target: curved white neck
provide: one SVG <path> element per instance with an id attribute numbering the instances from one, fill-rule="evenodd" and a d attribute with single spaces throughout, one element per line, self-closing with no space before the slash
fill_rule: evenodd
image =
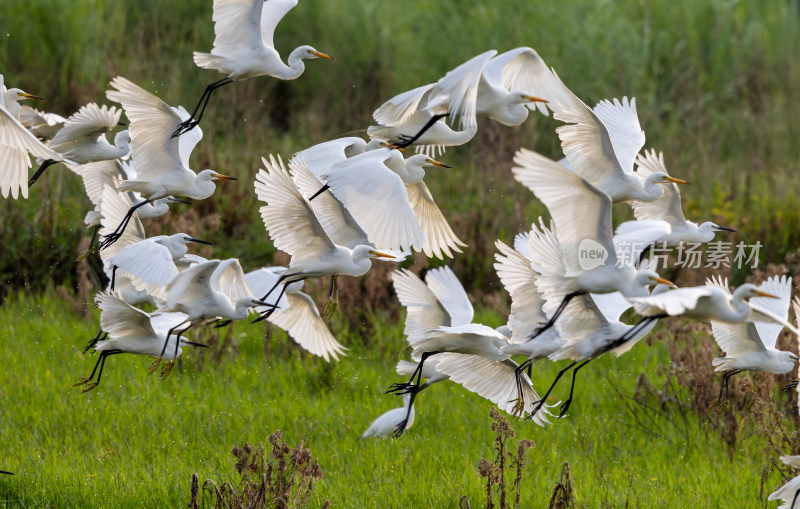
<path id="1" fill-rule="evenodd" d="M 288 65 L 283 65 L 273 73 L 273 76 L 285 80 L 290 80 L 298 78 L 304 71 L 305 65 L 301 56 L 304 50 L 301 48 L 296 48 L 289 56 L 287 60 Z"/>

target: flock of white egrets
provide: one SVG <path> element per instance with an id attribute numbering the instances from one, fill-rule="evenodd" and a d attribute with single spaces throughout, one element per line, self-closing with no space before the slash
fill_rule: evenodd
<path id="1" fill-rule="evenodd" d="M 19 106 L 18 101 L 38 97 L 3 86 L 0 107 L 0 189 L 4 197 L 23 197 L 48 165 L 61 161 L 82 178 L 93 207 L 84 220 L 100 234 L 99 253 L 110 284 L 95 297 L 101 312 L 101 330 L 87 347 L 100 353 L 93 372 L 75 384 L 87 392 L 98 385 L 107 357 L 120 353 L 151 355 L 166 377 L 184 345 L 204 346 L 181 337 L 192 326 L 246 319 L 252 310 L 288 332 L 304 349 L 329 361 L 347 351 L 330 332 L 322 316 L 335 311 L 336 277 L 365 275 L 374 259 L 398 262 L 417 249 L 428 256 L 451 257 L 463 247 L 423 180 L 426 166 L 449 167 L 435 160 L 448 147 L 464 144 L 476 135 L 478 114 L 511 126 L 522 124 L 533 109 L 564 123 L 556 129 L 566 158 L 558 163 L 527 149 L 519 149 L 511 173 L 550 210 L 550 225 L 540 218 L 510 246 L 498 240 L 495 268 L 512 300 L 508 324 L 496 330 L 473 322 L 473 308 L 456 275 L 447 267 L 427 271 L 424 282 L 409 269 L 394 272 L 394 288 L 406 311 L 405 331 L 415 362 L 401 360 L 396 371 L 411 378 L 388 389 L 406 395 L 404 406 L 380 416 L 363 436 L 400 434 L 414 422 L 413 402 L 420 390 L 447 378 L 488 399 L 509 413 L 545 425 L 553 415 L 545 402 L 558 379 L 573 367 L 572 388 L 557 417 L 563 417 L 571 404 L 577 370 L 609 350 L 620 356 L 647 334 L 658 319 L 674 315 L 711 322 L 715 338 L 727 355 L 712 364 L 724 374 L 720 395 L 729 376 L 745 369 L 787 374 L 798 360 L 797 355 L 774 348 L 783 326 L 798 334 L 788 319 L 792 285 L 788 277 L 772 277 L 759 286 L 744 284 L 731 293 L 725 280 L 712 277 L 704 287 L 679 288 L 659 276 L 648 262 L 646 247 L 657 241 L 667 246 L 710 242 L 718 231 L 732 231 L 707 221 L 699 225 L 684 218 L 678 186 L 687 182 L 668 175 L 661 153 L 641 151 L 645 140 L 633 100 L 603 100 L 592 109 L 574 95 L 533 49 L 522 47 L 500 54 L 489 50 L 454 68 L 437 81 L 395 96 L 376 110 L 368 141 L 355 137 L 335 139 L 295 153 L 285 165 L 280 156 L 264 157 L 254 183 L 263 222 L 275 247 L 291 255 L 289 267 L 260 268 L 245 274 L 237 259 L 209 260 L 187 253 L 187 243 L 204 242 L 182 233 L 147 237 L 141 220 L 167 213 L 170 202 L 211 197 L 218 181 L 233 179 L 209 169 L 196 173 L 189 168 L 190 153 L 203 136 L 198 126 L 213 91 L 232 82 L 258 76 L 292 79 L 302 75 L 305 59 L 332 58 L 307 45 L 295 49 L 284 64 L 272 45 L 275 26 L 298 0 L 214 0 L 215 38 L 212 53 L 194 53 L 195 64 L 226 75 L 207 87 L 191 116 L 183 107 L 173 107 L 124 77 L 113 78 L 107 97 L 121 108 L 87 104 L 69 119 Z M 533 362 L 543 359 L 571 361 L 541 398 L 533 388 L 530 375 Z M 303 279 L 332 276 L 330 298 L 323 313 L 301 289 Z M 637 218 L 613 228 L 612 204 L 626 202 Z M 118 127 L 123 111 L 131 124 L 110 143 L 105 135 Z M 623 323 L 620 316 L 631 307 L 642 317 L 634 326 Z M 622 246 L 640 245 L 631 264 L 622 262 Z M 28 180 L 31 154 L 39 159 L 40 169 Z M 404 147 L 415 146 L 420 154 L 404 157 Z M 146 302 L 158 309 L 148 314 L 137 307 Z M 800 299 L 794 298 L 795 315 L 800 316 Z M 520 365 L 510 359 L 515 355 L 526 358 Z"/>

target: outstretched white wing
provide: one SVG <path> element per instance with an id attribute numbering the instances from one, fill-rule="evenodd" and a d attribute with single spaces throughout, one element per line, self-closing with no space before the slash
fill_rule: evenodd
<path id="1" fill-rule="evenodd" d="M 120 168 L 116 160 L 104 160 L 76 166 L 71 165 L 67 165 L 70 170 L 81 177 L 83 181 L 86 193 L 92 203 L 96 206 L 101 203 L 104 190 L 106 186 L 114 188 L 116 185 L 115 181 L 121 177 Z"/>
<path id="2" fill-rule="evenodd" d="M 215 38 L 212 55 L 227 56 L 243 48 L 255 48 L 264 44 L 262 33 L 262 14 L 265 3 L 261 0 L 214 0 L 212 19 L 214 23 Z"/>
<path id="3" fill-rule="evenodd" d="M 62 156 L 42 143 L 7 110 L 0 104 L 0 192 L 5 199 L 10 193 L 13 199 L 17 199 L 20 193 L 24 199 L 28 197 L 28 169 L 32 166 L 29 154 L 38 157 L 58 161 L 62 161 Z"/>
<path id="4" fill-rule="evenodd" d="M 663 195 L 657 199 L 650 202 L 630 201 L 636 220 L 645 220 L 658 219 L 663 220 L 674 226 L 685 225 L 686 221 L 682 210 L 680 192 L 676 183 L 667 183 L 662 185 L 663 189 Z M 639 156 L 636 161 L 638 165 L 636 172 L 643 181 L 652 173 L 661 172 L 668 174 L 663 158 L 663 153 L 657 153 L 652 149 Z"/>
<path id="5" fill-rule="evenodd" d="M 556 228 L 556 235 L 560 244 L 568 269 L 577 272 L 581 270 L 579 262 L 579 247 L 582 242 L 590 240 L 600 244 L 608 254 L 605 265 L 614 265 L 617 260 L 612 241 L 611 199 L 605 193 L 599 190 L 579 175 L 565 168 L 554 161 L 535 152 L 522 148 L 515 155 L 514 162 L 518 165 L 511 169 L 516 179 L 527 187 L 547 206 Z"/>
<path id="6" fill-rule="evenodd" d="M 231 302 L 234 307 L 239 299 L 248 298 L 254 298 L 253 292 L 248 283 L 242 268 L 238 259 L 234 258 L 222 260 L 214 272 L 211 279 L 211 287 L 223 293 Z"/>
<path id="7" fill-rule="evenodd" d="M 418 341 L 424 339 L 426 333 L 441 326 L 452 324 L 452 318 L 447 310 L 423 281 L 408 269 L 401 269 L 394 272 L 392 276 L 394 288 L 400 302 L 407 309 L 404 333 L 407 337 L 409 343 L 413 345 Z"/>
<path id="8" fill-rule="evenodd" d="M 535 328 L 545 323 L 547 319 L 542 309 L 544 300 L 536 285 L 538 275 L 531 266 L 531 261 L 522 254 L 501 241 L 497 240 L 494 244 L 498 251 L 495 255 L 494 269 L 512 300 L 510 313 L 508 319 L 508 325 L 512 332 L 512 341 L 520 342 L 525 341 Z"/>
<path id="9" fill-rule="evenodd" d="M 324 177 L 334 195 L 350 212 L 367 234 L 368 239 L 376 246 L 392 249 L 409 250 L 412 246 L 418 249 L 424 244 L 425 238 L 411 205 L 406 187 L 401 178 L 386 165 L 386 159 L 393 156 L 392 151 L 375 150 L 353 157 L 332 166 Z"/>
<path id="10" fill-rule="evenodd" d="M 426 184 L 421 180 L 414 184 L 406 184 L 408 199 L 426 241 L 422 246 L 422 251 L 429 257 L 434 256 L 442 260 L 443 256 L 453 257 L 452 251 L 461 252 L 460 246 L 467 246 L 456 236 L 439 208 L 436 204 Z"/>
<path id="11" fill-rule="evenodd" d="M 546 88 L 541 85 L 554 80 L 553 74 L 535 50 L 528 47 L 519 47 L 496 56 L 489 61 L 483 72 L 483 79 L 493 86 L 500 86 L 510 91 L 520 91 L 550 101 L 545 92 Z M 530 110 L 537 109 L 544 115 L 548 115 L 547 103 L 537 102 L 530 102 L 527 106 Z"/>
<path id="12" fill-rule="evenodd" d="M 425 85 L 400 94 L 394 97 L 379 107 L 373 114 L 373 118 L 378 124 L 386 126 L 393 126 L 401 123 L 419 110 L 423 101 L 436 84 L 431 84 Z"/>
<path id="13" fill-rule="evenodd" d="M 449 267 L 445 266 L 428 271 L 425 277 L 425 281 L 428 287 L 450 316 L 450 324 L 440 324 L 453 326 L 464 325 L 472 322 L 474 311 L 467 294 L 457 277 Z"/>
<path id="14" fill-rule="evenodd" d="M 116 295 L 106 292 L 99 292 L 94 299 L 101 311 L 100 323 L 102 330 L 108 333 L 111 337 L 116 339 L 132 335 L 139 335 L 144 334 L 155 335 L 151 322 L 150 315 L 130 305 Z"/>
<path id="15" fill-rule="evenodd" d="M 327 255 L 334 251 L 336 247 L 325 232 L 307 200 L 301 195 L 280 158 L 276 159 L 270 154 L 270 160 L 261 157 L 265 170 L 261 168 L 256 176 L 255 188 L 258 199 L 266 203 L 260 210 L 263 222 L 276 248 L 282 250 L 299 259 L 312 259 Z"/>
<path id="16" fill-rule="evenodd" d="M 268 47 L 274 47 L 274 32 L 277 25 L 288 12 L 298 4 L 297 0 L 268 0 L 264 2 L 260 0 L 253 0 L 254 3 L 259 2 L 263 4 L 260 23 L 262 40 L 264 45 Z"/>
<path id="17" fill-rule="evenodd" d="M 179 143 L 180 137 L 171 138 L 171 134 L 175 131 L 182 120 L 176 111 L 159 98 L 124 77 L 118 76 L 109 83 L 116 90 L 109 90 L 106 94 L 109 99 L 121 104 L 130 122 L 130 129 L 132 157 L 136 162 L 137 178 L 148 180 L 168 172 L 187 172 L 193 174 L 190 170 L 182 165 Z"/>
<path id="18" fill-rule="evenodd" d="M 286 294 L 288 307 L 278 309 L 268 317 L 269 321 L 287 331 L 290 336 L 303 348 L 313 354 L 322 357 L 325 361 L 338 360 L 339 355 L 345 356 L 347 348 L 340 344 L 330 332 L 312 299 L 306 294 L 302 292 L 291 292 Z"/>
<path id="19" fill-rule="evenodd" d="M 628 172 L 632 172 L 636 158 L 645 143 L 645 133 L 641 128 L 636 109 L 635 98 L 623 97 L 622 102 L 615 97 L 611 100 L 602 100 L 594 107 L 593 111 L 607 129 L 615 155 L 622 169 Z"/>
<path id="20" fill-rule="evenodd" d="M 122 110 L 115 107 L 99 106 L 95 103 L 89 103 L 81 107 L 79 111 L 68 118 L 63 127 L 51 140 L 50 146 L 58 150 L 59 145 L 82 141 L 95 142 L 99 136 L 111 131 L 118 125 Z"/>
<path id="21" fill-rule="evenodd" d="M 777 299 L 765 297 L 754 297 L 750 299 L 750 303 L 758 308 L 767 310 L 784 320 L 788 320 L 788 314 L 791 297 L 792 281 L 787 275 L 782 276 L 773 276 L 762 283 L 759 287 L 761 291 L 778 297 Z M 754 323 L 760 339 L 766 348 L 774 348 L 779 334 L 783 328 L 781 323 L 758 321 Z"/>
<path id="22" fill-rule="evenodd" d="M 476 113 L 478 89 L 483 70 L 491 58 L 497 54 L 497 50 L 489 50 L 469 60 L 450 71 L 436 83 L 427 104 L 423 107 L 435 113 L 449 112 L 452 124 L 455 118 L 459 118 L 461 130 L 473 128 L 477 125 Z"/>

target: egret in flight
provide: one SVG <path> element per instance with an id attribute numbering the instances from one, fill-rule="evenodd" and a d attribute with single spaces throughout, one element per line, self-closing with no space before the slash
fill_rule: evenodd
<path id="1" fill-rule="evenodd" d="M 170 196 L 182 196 L 199 200 L 207 198 L 216 190 L 215 180 L 238 180 L 209 169 L 196 173 L 189 168 L 189 156 L 193 147 L 181 146 L 179 139 L 170 138 L 169 134 L 181 121 L 181 115 L 157 97 L 123 77 L 115 77 L 110 84 L 114 89 L 107 92 L 108 98 L 121 104 L 130 121 L 132 156 L 137 166 L 137 179 L 120 182 L 119 188 L 121 192 L 131 191 L 139 193 L 147 199 L 131 207 L 123 220 L 114 231 L 104 237 L 101 248 L 106 248 L 117 240 L 126 227 L 133 213 L 139 208 L 156 200 Z"/>
<path id="2" fill-rule="evenodd" d="M 172 137 L 178 136 L 198 125 L 214 90 L 232 82 L 265 75 L 284 80 L 297 79 L 305 70 L 304 59 L 333 59 L 329 56 L 308 45 L 301 46 L 292 51 L 287 59 L 288 65 L 283 63 L 279 54 L 275 48 L 273 38 L 276 27 L 282 18 L 297 4 L 297 0 L 214 0 L 213 17 L 215 32 L 214 46 L 210 53 L 194 52 L 194 62 L 198 67 L 217 70 L 227 76 L 208 85 L 190 118 L 181 123 L 173 132 Z"/>

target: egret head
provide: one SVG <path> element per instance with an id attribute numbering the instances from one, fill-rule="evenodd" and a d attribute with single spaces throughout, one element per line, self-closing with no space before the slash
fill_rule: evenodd
<path id="1" fill-rule="evenodd" d="M 684 184 L 688 185 L 690 182 L 680 179 L 672 177 L 666 173 L 661 171 L 657 171 L 648 176 L 648 180 L 650 180 L 654 183 L 659 184 L 668 184 L 673 183 L 680 184 Z"/>
<path id="2" fill-rule="evenodd" d="M 237 178 L 221 174 L 214 171 L 214 170 L 207 169 L 202 171 L 198 174 L 198 179 L 210 181 L 227 180 L 234 181 L 239 179 Z"/>
<path id="3" fill-rule="evenodd" d="M 435 160 L 428 156 L 424 154 L 417 154 L 406 159 L 406 165 L 423 167 L 428 166 L 433 166 L 445 168 L 452 168 L 452 166 L 446 164 L 439 161 Z"/>
<path id="4" fill-rule="evenodd" d="M 28 99 L 35 100 L 43 100 L 42 97 L 37 96 L 27 93 L 22 90 L 18 88 L 9 89 L 6 93 L 6 97 L 10 99 L 15 102 Z"/>
<path id="5" fill-rule="evenodd" d="M 333 57 L 330 56 L 317 50 L 311 46 L 307 45 L 298 47 L 295 51 L 298 52 L 301 59 L 316 59 L 320 58 L 333 60 Z"/>
<path id="6" fill-rule="evenodd" d="M 640 269 L 636 275 L 636 282 L 642 286 L 647 287 L 659 284 L 665 285 L 668 287 L 678 287 L 674 283 L 661 277 L 654 271 L 647 269 Z"/>
<path id="7" fill-rule="evenodd" d="M 765 297 L 770 298 L 779 299 L 780 297 L 760 290 L 757 286 L 748 283 L 742 285 L 737 289 L 735 293 L 742 295 L 742 297 L 746 299 L 754 297 Z"/>

